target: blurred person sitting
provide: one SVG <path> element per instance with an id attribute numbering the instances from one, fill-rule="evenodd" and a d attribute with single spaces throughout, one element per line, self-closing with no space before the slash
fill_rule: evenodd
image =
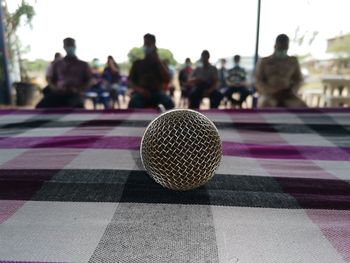
<path id="1" fill-rule="evenodd" d="M 190 58 L 186 58 L 184 67 L 180 70 L 178 77 L 179 82 L 181 90 L 181 98 L 180 103 L 182 106 L 186 106 L 189 95 L 190 90 L 190 86 L 188 82 L 192 73 L 193 69 L 192 68 L 192 64 Z"/>
<path id="2" fill-rule="evenodd" d="M 204 97 L 208 97 L 210 100 L 210 108 L 218 108 L 218 107 L 223 96 L 218 90 L 219 85 L 218 80 L 218 73 L 217 68 L 209 63 L 210 53 L 205 49 L 201 54 L 201 58 L 200 65 L 195 68 L 189 81 L 189 83 L 191 86 L 191 91 L 189 97 L 190 106 L 188 106 L 192 109 L 199 109 L 201 102 Z"/>
<path id="3" fill-rule="evenodd" d="M 223 59 L 220 59 L 220 67 L 218 71 L 218 75 L 219 87 L 220 90 L 225 90 L 227 87 L 226 81 L 228 73 L 228 71 L 226 67 L 226 64 L 227 62 L 225 58 L 221 58 Z"/>
<path id="4" fill-rule="evenodd" d="M 50 77 L 52 73 L 53 64 L 62 59 L 63 57 L 61 53 L 57 52 L 56 52 L 54 56 L 54 60 L 51 62 L 47 68 L 46 73 L 46 80 L 48 84 L 42 91 L 45 97 L 46 96 L 52 91 L 50 84 L 49 76 Z"/>
<path id="5" fill-rule="evenodd" d="M 78 59 L 76 55 L 76 47 L 75 40 L 71 38 L 67 38 L 63 40 L 64 48 L 67 54 L 64 58 L 54 63 L 51 70 L 48 74 L 47 78 L 52 90 L 37 104 L 36 108 L 68 107 L 79 108 L 84 108 L 84 92 L 89 86 L 91 78 L 91 69 L 87 63 Z"/>
<path id="6" fill-rule="evenodd" d="M 158 56 L 155 36 L 151 34 L 146 34 L 144 37 L 144 44 L 143 49 L 145 54 L 145 58 L 134 62 L 131 68 L 128 79 L 130 88 L 133 89 L 133 93 L 129 102 L 128 108 L 136 108 L 159 107 L 159 105 L 163 105 L 167 109 L 174 108 L 174 104 L 171 98 L 164 93 L 164 88 L 170 80 L 167 68 L 164 65 Z"/>
<path id="7" fill-rule="evenodd" d="M 165 83 L 165 91 L 169 94 L 171 98 L 174 98 L 175 88 L 174 82 L 174 78 L 176 74 L 176 70 L 173 65 L 172 66 L 169 59 L 164 59 L 163 62 L 164 65 L 168 71 L 169 77 L 169 82 L 167 83 Z"/>
<path id="8" fill-rule="evenodd" d="M 242 67 L 240 65 L 240 61 L 241 57 L 239 55 L 235 55 L 233 59 L 234 65 L 233 69 L 228 70 L 228 72 L 226 80 L 227 90 L 225 93 L 225 97 L 226 97 L 230 100 L 232 105 L 238 105 L 241 109 L 242 105 L 242 104 L 251 93 L 252 92 L 248 89 L 247 80 L 246 76 L 247 76 L 246 70 Z M 239 95 L 239 99 L 237 100 L 232 97 L 234 93 L 238 93 Z"/>
<path id="9" fill-rule="evenodd" d="M 219 86 L 218 91 L 219 89 L 220 93 L 224 94 L 226 93 L 228 88 L 226 82 L 228 71 L 226 67 L 227 60 L 225 58 L 221 58 L 223 59 L 220 59 L 220 66 L 218 70 L 218 76 Z M 224 98 L 224 103 L 226 106 L 227 102 L 227 99 L 224 95 L 223 100 Z"/>
<path id="10" fill-rule="evenodd" d="M 62 59 L 63 59 L 63 57 L 61 53 L 60 52 L 56 52 L 54 56 L 54 60 L 51 62 L 47 68 L 46 73 L 46 79 L 48 83 L 49 81 L 49 77 L 51 76 L 52 72 L 53 64 Z"/>
<path id="11" fill-rule="evenodd" d="M 94 106 L 94 109 L 96 109 L 98 104 L 102 104 L 103 105 L 105 109 L 109 108 L 109 102 L 110 94 L 106 87 L 105 87 L 100 69 L 100 64 L 99 59 L 95 58 L 92 62 L 91 65 L 92 77 L 89 88 L 85 94 L 88 99 L 89 97 L 92 101 Z"/>
<path id="12" fill-rule="evenodd" d="M 104 83 L 106 87 L 110 92 L 110 94 L 112 101 L 112 106 L 113 108 L 116 101 L 119 106 L 119 95 L 122 95 L 125 102 L 125 97 L 126 87 L 121 85 L 120 86 L 121 78 L 120 70 L 119 66 L 112 56 L 108 56 L 106 65 L 103 72 L 102 76 Z"/>
<path id="13" fill-rule="evenodd" d="M 277 36 L 275 44 L 275 50 L 272 55 L 261 59 L 257 65 L 256 76 L 256 87 L 260 96 L 258 102 L 258 107 L 281 107 L 294 108 L 307 107 L 305 103 L 297 96 L 297 92 L 303 81 L 302 75 L 298 61 L 296 57 L 286 55 L 289 47 L 289 40 L 288 36 L 284 34 L 281 34 Z"/>

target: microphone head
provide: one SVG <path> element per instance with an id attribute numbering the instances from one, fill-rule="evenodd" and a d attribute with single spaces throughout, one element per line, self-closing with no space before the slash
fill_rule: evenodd
<path id="1" fill-rule="evenodd" d="M 219 165 L 222 153 L 220 136 L 216 127 L 207 117 L 200 113 L 192 110 L 182 109 L 178 109 L 163 113 L 149 124 L 144 133 L 141 144 L 140 152 L 143 165 L 148 174 L 158 183 L 164 187 L 174 190 L 183 191 L 193 189 L 203 185 L 209 181 L 214 175 L 215 171 Z"/>

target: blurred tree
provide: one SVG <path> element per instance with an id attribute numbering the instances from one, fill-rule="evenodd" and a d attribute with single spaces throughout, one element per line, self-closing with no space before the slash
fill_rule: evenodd
<path id="1" fill-rule="evenodd" d="M 128 57 L 130 65 L 131 64 L 137 60 L 139 59 L 143 59 L 144 58 L 144 54 L 142 48 L 139 48 L 136 47 L 132 48 L 128 53 Z"/>
<path id="2" fill-rule="evenodd" d="M 349 66 L 350 62 L 350 34 L 345 34 L 347 35 L 342 35 L 333 39 L 328 44 L 327 52 L 332 53 L 337 57 L 338 63 L 341 68 L 346 68 Z"/>
<path id="3" fill-rule="evenodd" d="M 128 75 L 128 74 L 130 70 L 131 65 L 130 63 L 126 61 L 127 62 L 123 62 L 119 63 L 120 71 L 121 74 L 124 75 Z"/>
<path id="4" fill-rule="evenodd" d="M 297 54 L 298 59 L 302 62 L 302 61 L 306 60 L 311 56 L 310 52 L 306 52 L 303 50 L 305 50 L 311 46 L 317 37 L 319 33 L 317 30 L 311 32 L 309 31 L 301 31 L 300 27 L 298 26 L 295 31 L 294 34 L 292 41 L 298 48 L 300 50 L 297 52 L 303 52 Z"/>
<path id="5" fill-rule="evenodd" d="M 177 63 L 171 51 L 167 49 L 159 48 L 158 49 L 158 53 L 161 60 L 165 60 L 165 59 L 169 60 L 170 64 L 172 65 L 176 65 Z M 128 55 L 129 62 L 132 64 L 135 60 L 144 58 L 144 54 L 142 48 L 133 47 L 129 52 Z"/>
<path id="6" fill-rule="evenodd" d="M 167 59 L 169 61 L 170 65 L 176 65 L 177 63 L 177 62 L 174 57 L 171 51 L 167 49 L 159 48 L 158 51 L 158 53 L 161 59 L 163 60 Z"/>
<path id="7" fill-rule="evenodd" d="M 15 11 L 11 13 L 8 9 L 6 0 L 2 0 L 3 10 L 4 10 L 5 30 L 5 38 L 8 51 L 9 62 L 12 67 L 12 69 L 17 62 L 19 66 L 21 81 L 26 81 L 28 77 L 26 70 L 24 66 L 22 58 L 22 54 L 28 51 L 28 47 L 23 47 L 17 34 L 18 28 L 22 25 L 27 25 L 31 26 L 31 21 L 35 15 L 35 11 L 33 6 L 28 3 L 24 0 L 22 0 L 21 4 L 17 7 Z"/>
<path id="8" fill-rule="evenodd" d="M 47 61 L 42 59 L 37 59 L 33 61 L 32 61 L 25 59 L 21 61 L 23 62 L 23 66 L 26 70 L 28 73 L 37 72 L 45 72 L 50 63 L 50 62 Z"/>

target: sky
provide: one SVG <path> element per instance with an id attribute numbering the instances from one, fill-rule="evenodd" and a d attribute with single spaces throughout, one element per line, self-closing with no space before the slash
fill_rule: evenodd
<path id="1" fill-rule="evenodd" d="M 256 39 L 257 5 L 258 0 L 123 0 L 26 0 L 35 6 L 36 13 L 31 28 L 23 25 L 18 32 L 23 45 L 30 45 L 30 51 L 24 56 L 29 59 L 35 59 L 39 58 L 51 60 L 55 52 L 64 52 L 62 46 L 62 40 L 68 36 L 76 39 L 78 56 L 84 60 L 90 61 L 94 58 L 99 58 L 103 63 L 108 55 L 113 55 L 118 62 L 127 61 L 127 55 L 131 48 L 142 46 L 143 37 L 144 33 L 151 33 L 156 35 L 158 47 L 170 49 L 178 62 L 183 62 L 189 56 L 193 61 L 198 59 L 202 50 L 207 49 L 210 53 L 212 62 L 224 57 L 231 57 L 236 54 L 244 56 L 254 56 Z M 310 53 L 315 57 L 324 57 L 326 49 L 326 39 L 337 35 L 350 32 L 350 24 L 348 20 L 350 7 L 350 0 L 261 0 L 261 9 L 259 55 L 266 56 L 273 52 L 274 40 L 279 33 L 286 33 L 291 39 L 289 54 L 303 54 Z M 305 34 L 307 40 L 315 30 L 319 32 L 311 46 L 306 43 L 299 45 L 293 41 L 297 27 L 300 35 Z M 7 0 L 10 10 L 14 9 L 21 0 Z"/>

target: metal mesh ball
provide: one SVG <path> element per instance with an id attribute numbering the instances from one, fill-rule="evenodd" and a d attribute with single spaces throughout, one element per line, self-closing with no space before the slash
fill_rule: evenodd
<path id="1" fill-rule="evenodd" d="M 221 160 L 221 140 L 215 125 L 206 117 L 201 113 L 191 110 L 173 110 L 164 113 L 150 123 L 145 132 L 142 139 L 140 152 L 143 165 L 148 173 L 156 182 L 169 189 L 182 191 L 192 189 L 203 185 L 212 178 Z"/>

